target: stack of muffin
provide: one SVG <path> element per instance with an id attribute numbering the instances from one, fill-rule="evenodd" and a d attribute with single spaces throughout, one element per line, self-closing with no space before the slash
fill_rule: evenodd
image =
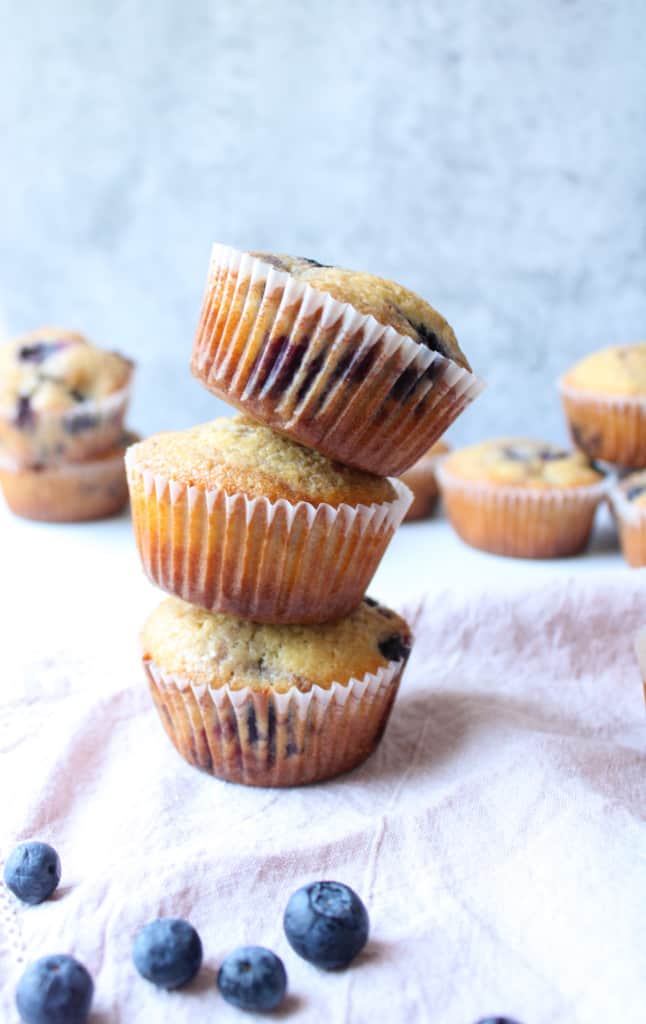
<path id="1" fill-rule="evenodd" d="M 94 347 L 80 334 L 56 328 L 43 328 L 5 343 L 0 349 L 0 483 L 12 512 L 23 517 L 37 520 L 66 522 L 100 518 L 115 514 L 125 506 L 128 496 L 123 463 L 124 449 L 136 439 L 123 428 L 134 364 L 123 356 Z"/>
<path id="2" fill-rule="evenodd" d="M 635 567 L 646 566 L 646 447 L 646 342 L 613 346 L 592 354 L 574 366 L 560 381 L 561 396 L 574 444 L 592 459 L 603 461 L 613 467 L 622 477 L 611 490 L 611 503 L 618 524 L 622 549 L 629 564 Z"/>
<path id="3" fill-rule="evenodd" d="M 211 391 L 244 413 L 180 432 L 157 435 L 128 449 L 126 460 L 136 540 L 147 576 L 171 595 L 147 620 L 142 634 L 144 667 L 164 728 L 186 761 L 223 779 L 255 785 L 292 785 L 321 780 L 352 768 L 368 756 L 383 733 L 412 642 L 406 621 L 363 594 L 412 499 L 406 486 L 388 476 L 404 472 L 437 439 L 481 389 L 445 320 L 423 300 L 392 282 L 291 257 L 239 252 L 215 245 L 192 360 L 193 373 Z"/>

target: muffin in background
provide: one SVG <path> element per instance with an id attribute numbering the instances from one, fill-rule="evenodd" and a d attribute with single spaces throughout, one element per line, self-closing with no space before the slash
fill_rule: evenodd
<path id="1" fill-rule="evenodd" d="M 413 501 L 405 517 L 404 522 L 411 522 L 429 517 L 435 509 L 440 494 L 436 474 L 438 460 L 448 454 L 451 448 L 445 441 L 440 441 L 435 444 L 409 469 L 403 473 L 400 479 L 409 487 L 413 494 Z"/>
<path id="2" fill-rule="evenodd" d="M 243 416 L 219 419 L 185 431 L 155 435 L 129 449 L 126 457 L 134 530 L 144 569 L 152 582 L 176 596 L 214 612 L 228 613 L 263 622 L 321 622 L 348 614 L 358 606 L 384 552 L 412 499 L 409 491 L 400 481 L 374 476 L 334 462 Z"/>
<path id="3" fill-rule="evenodd" d="M 561 398 L 574 444 L 592 458 L 627 468 L 646 468 L 646 341 L 609 347 L 589 355 L 566 373 L 559 382 Z"/>
<path id="4" fill-rule="evenodd" d="M 482 390 L 447 321 L 425 301 L 397 283 L 370 275 L 322 265 L 313 260 L 266 253 L 242 253 L 218 244 L 213 250 L 205 296 L 190 363 L 194 374 L 210 391 L 272 428 L 336 461 L 382 476 L 399 475 L 414 464 Z"/>
<path id="5" fill-rule="evenodd" d="M 0 464 L 10 468 L 47 467 L 64 462 L 77 462 L 89 459 L 118 445 L 124 429 L 123 425 L 134 363 L 119 354 L 102 350 L 89 343 L 82 335 L 61 328 L 45 327 L 0 345 Z"/>
<path id="6" fill-rule="evenodd" d="M 629 565 L 636 568 L 646 566 L 646 471 L 629 474 L 616 484 L 610 494 L 611 505 L 618 525 L 622 552 Z"/>
<path id="7" fill-rule="evenodd" d="M 117 446 L 84 462 L 62 463 L 34 468 L 0 468 L 0 484 L 9 508 L 16 515 L 27 519 L 48 522 L 77 522 L 111 517 L 121 512 L 128 503 L 128 492 L 124 460 L 125 449 L 138 440 L 137 434 L 125 433 Z"/>
<path id="8" fill-rule="evenodd" d="M 581 552 L 588 543 L 597 506 L 606 494 L 605 477 L 592 467 L 581 452 L 569 452 L 553 444 L 522 438 L 510 438 L 483 442 L 450 454 L 438 468 L 438 477 L 448 518 L 461 539 L 472 546 L 488 552 L 515 557 L 534 558 L 553 558 L 570 556 Z"/>
<path id="9" fill-rule="evenodd" d="M 409 626 L 398 615 L 367 597 L 350 616 L 320 625 L 262 625 L 231 616 L 214 615 L 174 598 L 167 599 L 147 618 L 141 637 L 144 668 L 164 729 L 180 754 L 194 766 L 227 781 L 260 786 L 291 786 L 319 781 L 349 770 L 368 758 L 383 734 L 412 644 Z"/>

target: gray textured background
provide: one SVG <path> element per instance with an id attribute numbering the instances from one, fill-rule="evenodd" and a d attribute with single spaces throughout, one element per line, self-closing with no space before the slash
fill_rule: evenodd
<path id="1" fill-rule="evenodd" d="M 563 430 L 553 379 L 588 348 L 646 335 L 646 16 L 643 0 L 424 1 L 248 0 L 81 3 L 0 0 L 0 176 L 0 330 L 13 334 L 46 322 L 76 326 L 101 343 L 132 353 L 140 364 L 133 422 L 146 431 L 208 419 L 218 404 L 192 380 L 187 365 L 212 241 L 297 253 L 394 277 L 423 293 L 450 320 L 474 366 L 489 382 L 489 390 L 462 419 L 453 436 L 464 441 L 491 432 L 522 431 L 558 438 Z"/>

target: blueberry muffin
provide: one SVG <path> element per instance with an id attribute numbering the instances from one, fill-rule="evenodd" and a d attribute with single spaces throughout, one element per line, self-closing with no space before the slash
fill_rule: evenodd
<path id="1" fill-rule="evenodd" d="M 581 452 L 569 452 L 556 445 L 525 439 L 500 439 L 477 444 L 449 455 L 439 468 L 438 475 L 448 517 L 459 536 L 468 544 L 489 552 L 517 557 L 536 558 L 552 558 L 573 555 L 584 549 L 589 540 L 596 508 L 605 495 L 605 480 Z"/>
<path id="2" fill-rule="evenodd" d="M 184 431 L 157 435 L 130 448 L 126 456 L 134 529 L 144 568 L 152 582 L 175 595 L 211 611 L 224 612 L 265 622 L 320 622 L 345 615 L 359 604 L 382 556 L 411 500 L 410 492 L 400 482 L 370 475 L 334 462 L 245 417 L 223 418 Z"/>
<path id="3" fill-rule="evenodd" d="M 629 565 L 636 568 L 646 566 L 646 470 L 628 475 L 615 485 L 611 493 L 611 503 L 619 529 L 621 547 L 625 558 Z"/>
<path id="4" fill-rule="evenodd" d="M 562 399 L 574 444 L 592 458 L 635 469 L 646 467 L 646 342 L 606 348 L 587 357 L 573 367 L 559 382 Z"/>
<path id="5" fill-rule="evenodd" d="M 261 625 L 229 615 L 212 614 L 174 598 L 167 599 L 149 616 L 142 633 L 143 663 L 162 724 L 177 750 L 189 763 L 227 781 L 263 786 L 297 785 L 326 779 L 357 766 L 372 752 L 382 736 L 411 647 L 411 632 L 405 621 L 389 609 L 366 597 L 349 616 L 319 625 Z"/>
<path id="6" fill-rule="evenodd" d="M 0 347 L 0 463 L 16 468 L 50 466 L 55 463 L 82 461 L 118 445 L 122 432 L 133 365 L 131 361 L 115 353 L 101 350 L 76 333 L 56 328 L 43 328 L 8 342 Z"/>
<path id="7" fill-rule="evenodd" d="M 413 501 L 405 517 L 405 522 L 413 521 L 426 518 L 433 513 L 439 496 L 439 488 L 436 475 L 436 470 L 440 459 L 449 453 L 450 449 L 445 442 L 439 441 L 408 470 L 401 477 L 402 481 L 409 487 L 413 494 Z"/>
<path id="8" fill-rule="evenodd" d="M 334 460 L 382 476 L 401 474 L 419 459 L 481 390 L 482 384 L 473 374 L 449 324 L 431 305 L 401 285 L 372 275 L 324 266 L 312 260 L 262 253 L 242 253 L 216 244 L 213 253 L 203 308 L 192 355 L 192 372 L 212 392 L 262 422 Z"/>
<path id="9" fill-rule="evenodd" d="M 129 501 L 124 461 L 125 449 L 138 440 L 137 435 L 126 432 L 115 447 L 84 462 L 72 463 L 58 463 L 31 468 L 0 468 L 0 484 L 8 505 L 13 513 L 23 518 L 48 522 L 76 522 L 106 518 L 120 513 Z"/>

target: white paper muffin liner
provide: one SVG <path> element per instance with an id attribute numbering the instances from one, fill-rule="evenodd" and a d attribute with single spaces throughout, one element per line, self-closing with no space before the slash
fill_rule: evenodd
<path id="1" fill-rule="evenodd" d="M 577 447 L 593 458 L 626 468 L 638 469 L 646 467 L 646 396 L 606 396 L 583 391 L 568 385 L 562 377 L 558 383 L 560 393 L 573 441 Z"/>
<path id="2" fill-rule="evenodd" d="M 15 424 L 15 410 L 0 409 L 0 465 L 8 470 L 86 461 L 118 445 L 124 431 L 124 419 L 129 403 L 131 387 L 128 385 L 100 399 L 85 399 L 61 413 L 46 410 L 35 410 L 33 426 L 21 428 Z"/>
<path id="3" fill-rule="evenodd" d="M 8 505 L 13 513 L 24 518 L 49 522 L 75 522 L 108 517 L 121 511 L 129 501 L 124 461 L 124 446 L 120 445 L 110 454 L 80 463 L 68 463 L 56 464 L 39 469 L 7 467 L 0 464 L 0 484 Z"/>
<path id="4" fill-rule="evenodd" d="M 215 394 L 277 430 L 337 461 L 383 476 L 398 475 L 415 463 L 481 391 L 485 384 L 468 371 L 421 344 L 368 316 L 257 258 L 222 245 L 215 245 L 191 363 L 195 376 Z"/>
<path id="5" fill-rule="evenodd" d="M 413 499 L 410 490 L 398 480 L 391 481 L 397 497 L 391 502 L 357 506 L 278 501 L 185 485 L 138 467 L 130 451 L 125 455 L 135 535 L 145 572 L 153 583 L 170 593 L 213 612 L 226 612 L 262 622 L 283 623 L 323 622 L 349 613 L 359 604 L 389 542 Z"/>
<path id="6" fill-rule="evenodd" d="M 628 499 L 620 486 L 614 485 L 609 494 L 609 500 L 616 519 L 619 532 L 622 551 L 626 560 L 632 567 L 637 568 L 646 566 L 646 507 Z"/>
<path id="7" fill-rule="evenodd" d="M 494 553 L 513 557 L 544 558 L 566 557 L 581 552 L 588 543 L 598 505 L 607 497 L 608 483 L 605 479 L 594 484 L 562 488 L 530 489 L 511 485 L 505 486 L 462 480 L 450 474 L 441 459 L 436 470 L 448 518 L 461 539 L 472 546 Z"/>
<path id="8" fill-rule="evenodd" d="M 405 665 L 401 660 L 343 684 L 334 681 L 327 690 L 317 685 L 305 693 L 292 686 L 285 694 L 266 689 L 197 686 L 186 678 L 168 673 L 152 661 L 144 657 L 144 664 L 153 698 L 166 732 L 178 751 L 190 764 L 227 781 L 259 786 L 293 786 L 322 780 L 349 770 L 363 761 L 373 751 L 384 731 Z"/>

